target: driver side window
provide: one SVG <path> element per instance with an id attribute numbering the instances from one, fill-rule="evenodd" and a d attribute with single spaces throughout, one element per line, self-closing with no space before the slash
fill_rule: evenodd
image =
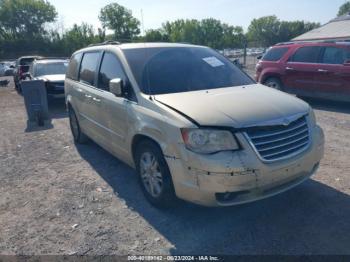
<path id="1" fill-rule="evenodd" d="M 124 85 L 126 81 L 126 77 L 119 61 L 116 56 L 110 53 L 105 53 L 102 61 L 99 73 L 98 84 L 98 88 L 104 90 L 109 91 L 109 84 L 110 80 L 117 78 L 123 79 Z"/>
<path id="2" fill-rule="evenodd" d="M 126 96 L 129 100 L 136 101 L 136 96 L 134 92 L 119 60 L 115 55 L 111 53 L 105 52 L 103 57 L 98 76 L 98 88 L 107 91 L 109 91 L 109 84 L 110 80 L 117 78 L 120 78 L 123 82 L 126 91 Z"/>

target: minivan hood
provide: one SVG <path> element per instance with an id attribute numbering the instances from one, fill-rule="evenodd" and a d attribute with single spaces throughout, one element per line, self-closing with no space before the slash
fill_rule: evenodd
<path id="1" fill-rule="evenodd" d="M 224 88 L 169 94 L 156 95 L 155 99 L 165 105 L 183 114 L 192 119 L 201 126 L 231 126 L 235 128 L 242 128 L 256 126 L 285 125 L 308 113 L 309 109 L 309 105 L 301 100 L 293 96 L 259 84 L 245 86 Z"/>
<path id="2" fill-rule="evenodd" d="M 53 75 L 45 75 L 37 77 L 38 79 L 51 82 L 55 82 L 64 81 L 65 79 L 65 74 L 55 74 Z"/>

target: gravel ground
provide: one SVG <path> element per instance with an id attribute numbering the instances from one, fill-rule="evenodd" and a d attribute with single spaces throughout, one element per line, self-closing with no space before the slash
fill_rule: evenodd
<path id="1" fill-rule="evenodd" d="M 172 210 L 160 211 L 150 206 L 143 196 L 138 186 L 135 172 L 92 142 L 82 146 L 74 146 L 63 101 L 59 101 L 50 106 L 52 125 L 41 129 L 28 127 L 22 97 L 17 94 L 12 87 L 0 87 L 0 255 L 21 254 L 91 254 L 95 255 L 108 254 L 253 254 L 350 254 L 350 104 L 309 101 L 316 109 L 317 118 L 326 135 L 326 146 L 325 157 L 318 172 L 313 178 L 294 189 L 275 197 L 250 204 L 227 208 L 205 208 L 182 202 Z"/>

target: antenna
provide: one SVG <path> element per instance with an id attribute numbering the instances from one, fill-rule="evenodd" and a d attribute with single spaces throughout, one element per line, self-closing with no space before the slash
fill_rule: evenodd
<path id="1" fill-rule="evenodd" d="M 143 10 L 142 8 L 141 11 L 141 20 L 143 35 L 145 35 L 144 21 Z"/>

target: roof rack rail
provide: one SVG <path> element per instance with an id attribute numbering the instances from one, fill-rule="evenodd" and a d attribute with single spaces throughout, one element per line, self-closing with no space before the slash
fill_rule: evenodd
<path id="1" fill-rule="evenodd" d="M 111 40 L 106 41 L 101 43 L 91 44 L 87 46 L 89 47 L 97 46 L 110 45 L 120 45 L 121 43 L 117 41 Z"/>
<path id="2" fill-rule="evenodd" d="M 294 44 L 313 43 L 340 43 L 338 44 L 345 43 L 349 43 L 350 41 L 350 39 L 338 40 L 330 40 L 324 39 L 326 40 L 309 40 L 293 41 L 278 43 L 275 45 L 278 46 Z"/>
<path id="3" fill-rule="evenodd" d="M 34 59 L 36 60 L 69 60 L 69 58 L 67 57 L 41 57 L 39 58 Z"/>

